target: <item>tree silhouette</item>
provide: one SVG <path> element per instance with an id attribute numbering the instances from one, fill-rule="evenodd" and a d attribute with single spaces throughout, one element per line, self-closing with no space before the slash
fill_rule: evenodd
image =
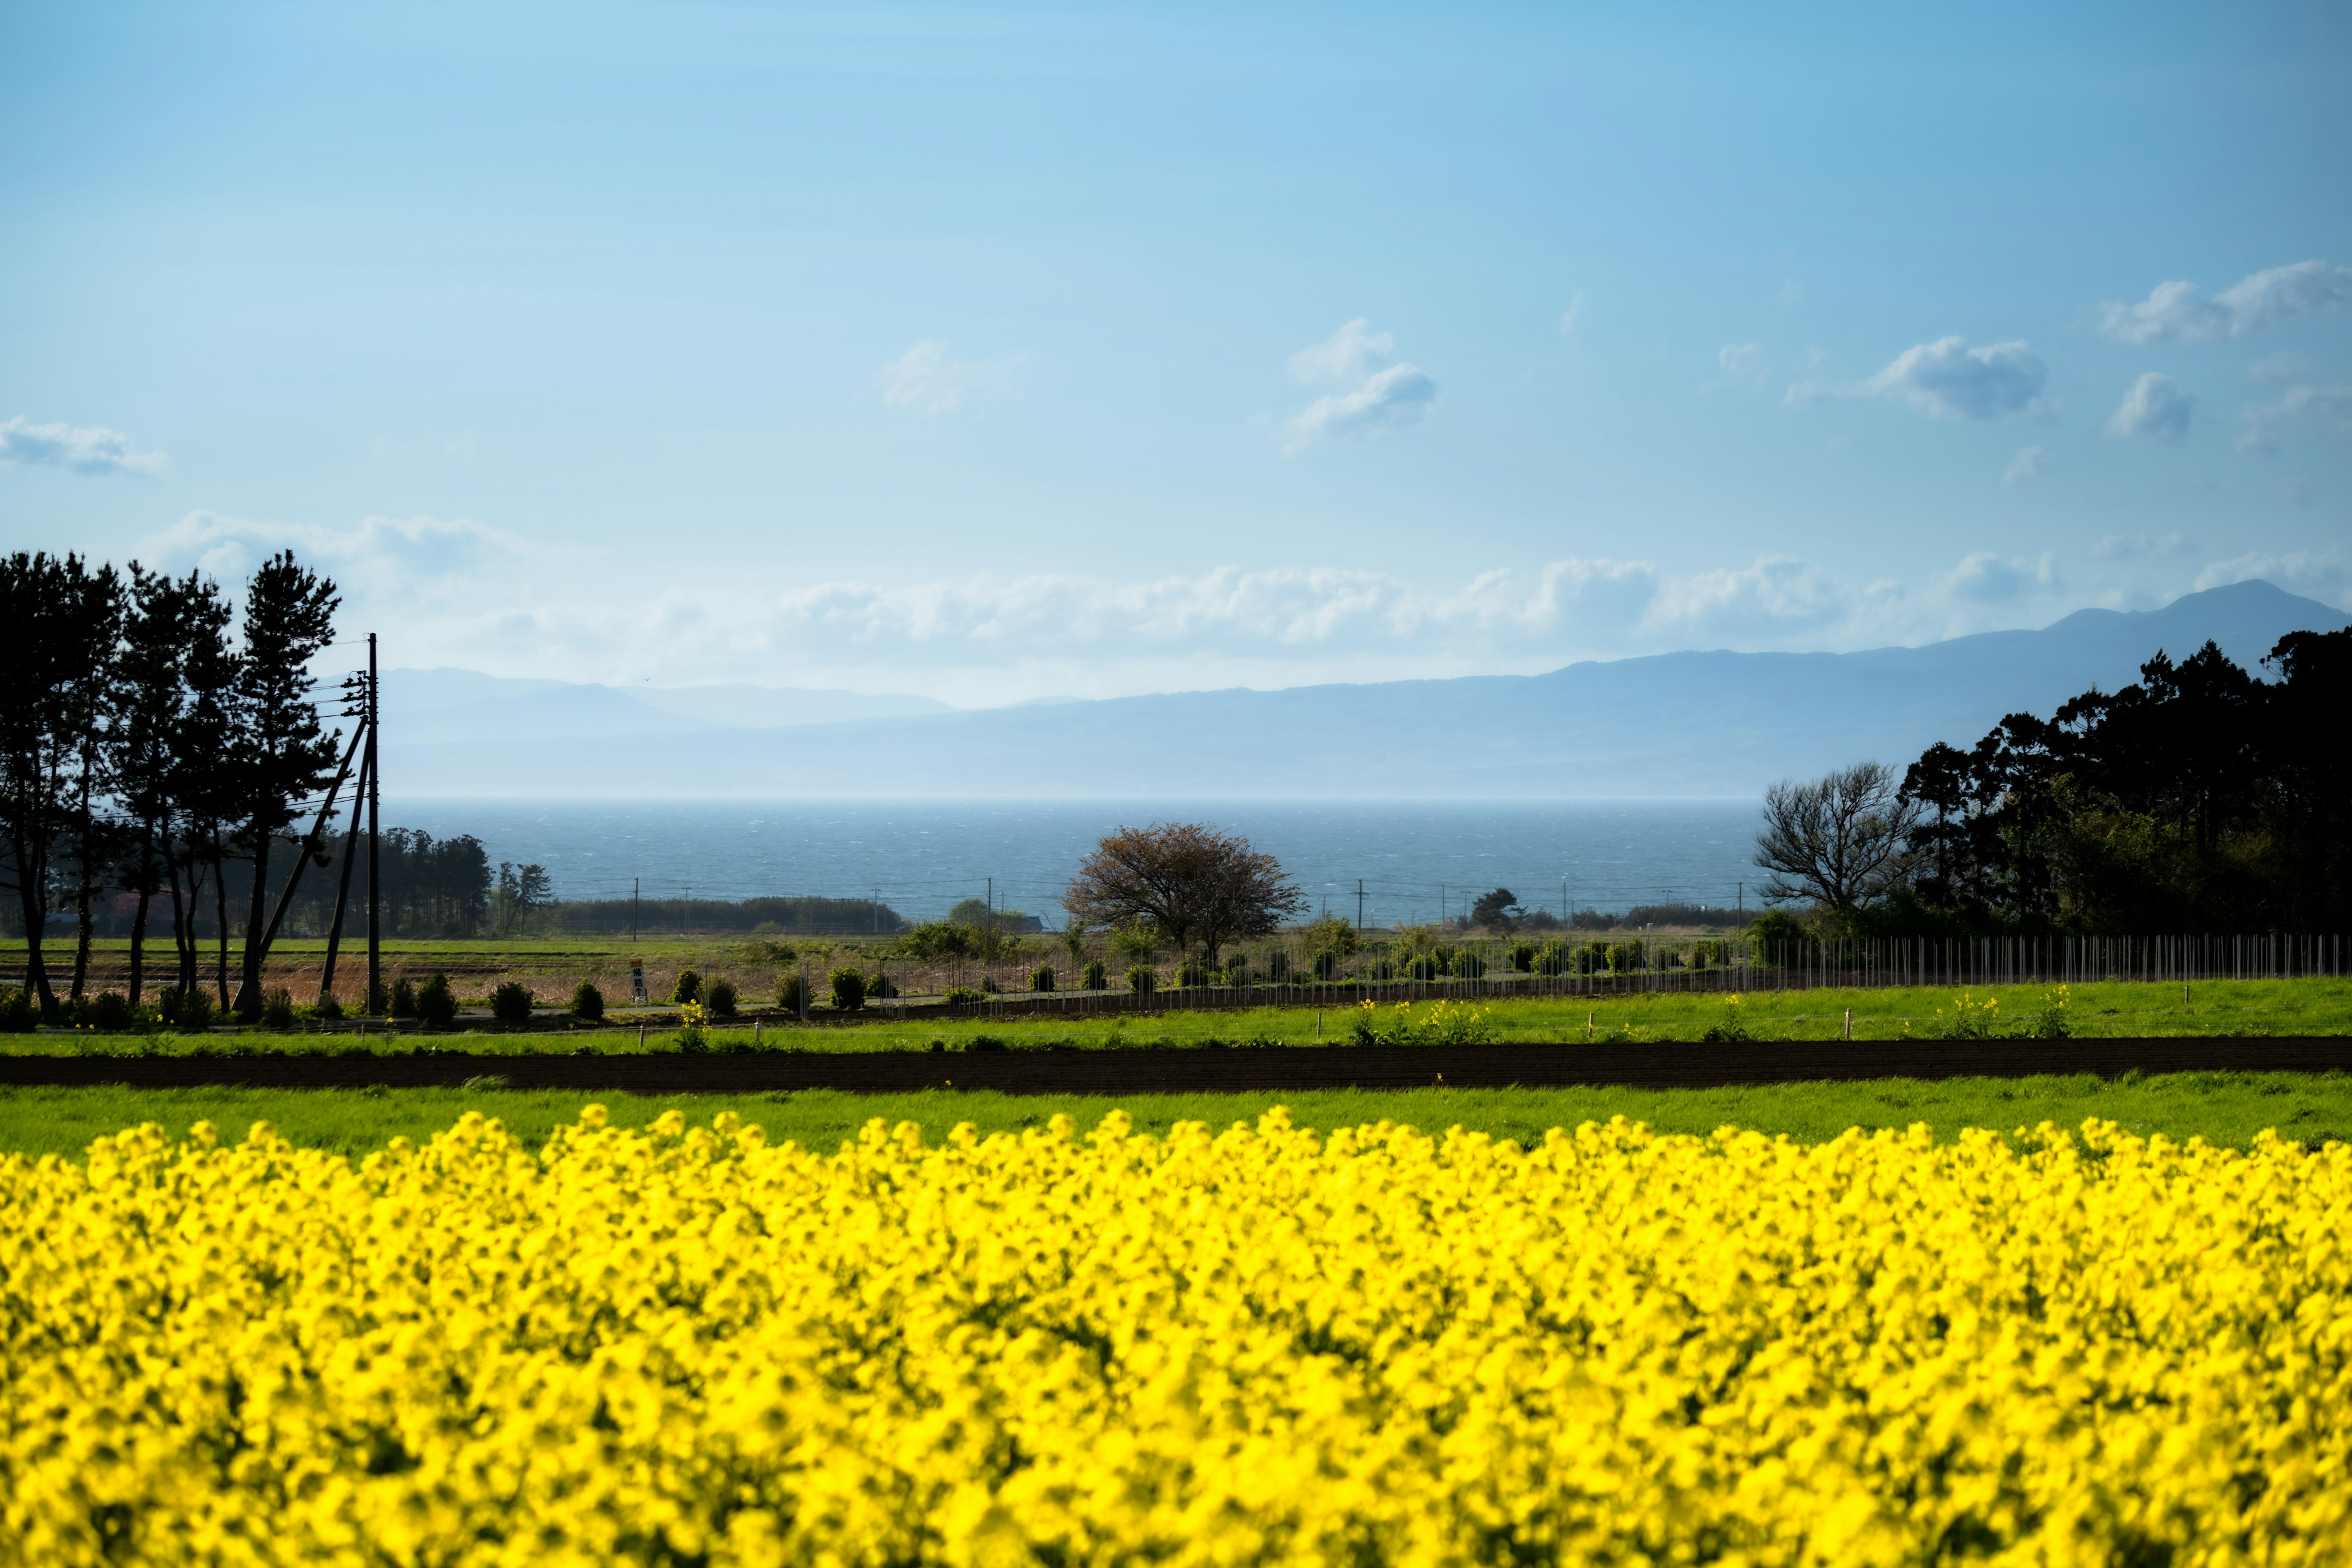
<path id="1" fill-rule="evenodd" d="M 243 616 L 243 647 L 237 671 L 232 763 L 240 840 L 251 858 L 252 877 L 236 1013 L 248 1019 L 258 1016 L 263 1001 L 262 977 L 268 947 L 268 879 L 273 841 L 301 814 L 303 802 L 328 784 L 336 759 L 337 741 L 321 727 L 309 665 L 332 638 L 334 612 L 340 603 L 333 584 L 305 569 L 289 550 L 264 563 L 248 585 Z"/>

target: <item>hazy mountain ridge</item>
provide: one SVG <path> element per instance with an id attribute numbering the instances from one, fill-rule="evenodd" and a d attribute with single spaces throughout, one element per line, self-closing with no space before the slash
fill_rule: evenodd
<path id="1" fill-rule="evenodd" d="M 1901 763 L 1937 739 L 1969 743 L 2011 710 L 2044 712 L 2091 685 L 2123 686 L 2159 647 L 2181 658 L 2210 638 L 2251 668 L 2286 631 L 2352 626 L 2345 614 L 2256 580 L 2193 595 L 2150 612 L 2080 611 L 2042 630 L 1987 633 L 1923 646 L 1839 654 L 1689 652 L 1573 665 L 1542 675 L 1159 694 L 1083 702 L 896 716 L 873 710 L 892 700 L 810 693 L 862 703 L 857 718 L 780 728 L 715 728 L 640 693 L 547 683 L 413 714 L 404 734 L 387 688 L 386 788 L 404 793 L 589 795 L 1755 795 L 1772 781 L 1872 755 Z M 628 731 L 615 699 L 645 709 L 646 721 Z"/>

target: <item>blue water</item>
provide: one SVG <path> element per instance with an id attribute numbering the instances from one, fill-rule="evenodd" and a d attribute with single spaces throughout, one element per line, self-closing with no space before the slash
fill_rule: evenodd
<path id="1" fill-rule="evenodd" d="M 443 837 L 471 832 L 485 842 L 491 859 L 543 864 L 562 899 L 627 897 L 636 878 L 646 897 L 727 899 L 801 894 L 880 900 L 908 919 L 938 918 L 958 900 L 993 890 L 1003 905 L 1060 924 L 1059 897 L 1083 855 L 1101 835 L 1123 825 L 1190 819 L 1248 836 L 1258 849 L 1273 853 L 1317 906 L 1354 916 L 1360 879 L 1366 924 L 1425 921 L 1462 910 L 1462 896 L 1507 886 L 1530 909 L 1571 907 L 1614 910 L 1671 900 L 1728 906 L 1742 900 L 1755 907 L 1754 802 L 1168 801 L 938 800 L 547 802 L 499 799 L 387 798 L 383 822 Z"/>

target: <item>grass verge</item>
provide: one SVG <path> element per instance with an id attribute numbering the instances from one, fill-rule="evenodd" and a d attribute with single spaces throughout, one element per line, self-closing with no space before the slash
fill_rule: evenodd
<path id="1" fill-rule="evenodd" d="M 1851 1033 L 1859 1040 L 1934 1033 L 1962 993 L 1939 987 L 1754 992 L 1734 998 L 1720 994 L 1658 993 L 1597 1001 L 1580 998 L 1465 999 L 1454 1006 L 1486 1010 L 1486 1029 L 1496 1040 L 1697 1039 L 1711 1027 L 1737 1025 L 1759 1040 L 1828 1040 Z M 1346 1042 L 1356 1008 L 1296 1005 L 1218 1012 L 1135 1014 L 1073 1010 L 1031 1017 L 979 1016 L 901 1024 L 879 1011 L 819 1024 L 762 1023 L 759 1039 L 768 1048 L 823 1051 L 924 1050 L 935 1040 L 959 1049 L 983 1034 L 1015 1048 L 1109 1048 L 1254 1042 L 1299 1046 Z M 2352 1035 L 2352 979 L 2305 978 L 2168 984 L 2103 983 L 2069 987 L 2066 1015 L 2071 1032 L 2082 1037 Z M 424 1040 L 444 1048 L 485 1052 L 631 1052 L 640 1049 L 638 1028 L 504 1033 L 483 1029 L 421 1037 L 413 1031 L 278 1035 L 225 1029 L 203 1036 L 112 1036 L 57 1028 L 0 1037 L 0 1052 L 37 1054 L 62 1050 L 320 1049 L 409 1050 Z M 2051 986 L 2018 985 L 1970 989 L 1972 1002 L 1997 1001 L 1996 1028 L 2013 1028 L 2043 1005 Z M 709 1031 L 717 1048 L 748 1047 L 753 1029 L 747 1022 Z M 676 1048 L 674 1020 L 647 1025 L 643 1049 Z M 1426 1019 L 1436 1002 L 1412 1003 L 1410 1016 Z M 1395 1005 L 1382 1003 L 1375 1010 L 1387 1021 Z"/>
<path id="2" fill-rule="evenodd" d="M 1528 1142 L 1549 1130 L 1621 1115 L 1671 1132 L 1705 1133 L 1727 1123 L 1816 1142 L 1847 1130 L 1928 1124 L 1943 1138 L 1970 1125 L 2009 1131 L 2049 1121 L 2071 1127 L 2095 1116 L 2134 1131 L 2244 1148 L 2265 1128 L 2306 1143 L 2352 1138 L 2352 1074 L 2179 1073 L 2105 1081 L 2091 1076 L 1814 1083 L 1697 1090 L 1593 1089 L 1353 1090 L 1263 1095 L 1022 1096 L 946 1090 L 866 1096 L 827 1090 L 737 1096 L 595 1095 L 619 1124 L 641 1126 L 673 1108 L 698 1125 L 729 1110 L 782 1138 L 829 1152 L 872 1118 L 915 1122 L 932 1140 L 965 1121 L 985 1132 L 1034 1126 L 1061 1112 L 1090 1128 L 1113 1108 L 1128 1112 L 1140 1131 L 1162 1131 L 1181 1120 L 1227 1125 L 1285 1104 L 1300 1124 L 1322 1130 L 1389 1120 L 1436 1131 L 1454 1126 Z M 396 1135 L 425 1138 L 469 1110 L 498 1118 L 531 1142 L 577 1116 L 588 1095 L 495 1089 L 315 1090 L 223 1089 L 149 1090 L 101 1089 L 0 1089 L 0 1152 L 79 1156 L 93 1138 L 151 1121 L 181 1136 L 197 1121 L 212 1121 L 230 1138 L 265 1119 L 293 1142 L 360 1156 Z"/>

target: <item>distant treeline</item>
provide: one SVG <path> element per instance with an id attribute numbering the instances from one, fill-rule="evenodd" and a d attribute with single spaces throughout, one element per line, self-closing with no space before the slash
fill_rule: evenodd
<path id="1" fill-rule="evenodd" d="M 2263 661 L 2276 679 L 2258 680 L 2210 642 L 2179 664 L 2161 653 L 2142 666 L 2140 681 L 2111 695 L 2093 689 L 2062 705 L 2050 720 L 2013 713 L 1969 750 L 1939 742 L 1912 765 L 1901 786 L 1910 855 L 1884 896 L 1853 914 L 1865 934 L 2309 932 L 2352 928 L 2352 629 L 2287 635 Z"/>
<path id="2" fill-rule="evenodd" d="M 381 910 L 385 937 L 410 939 L 460 938 L 486 934 L 494 909 L 492 871 L 481 841 L 469 834 L 441 839 L 418 830 L 385 828 L 378 855 L 383 889 Z M 314 938 L 327 935 L 341 876 L 341 836 L 324 846 L 299 884 L 280 929 L 280 937 Z M 128 937 L 137 919 L 137 893 L 117 890 L 91 910 L 94 936 Z M 342 935 L 347 943 L 364 943 L 368 864 L 364 839 L 359 846 Z M 195 904 L 185 917 L 200 947 L 217 941 L 217 905 L 207 900 Z M 275 841 L 270 863 L 283 869 L 299 851 L 300 838 L 283 835 Z M 70 886 L 79 876 L 70 844 L 59 846 L 55 872 Z M 238 886 L 250 873 L 250 857 L 231 855 L 225 859 L 229 887 Z M 0 907 L 0 931 L 14 938 L 23 935 L 23 921 L 14 905 Z M 244 931 L 245 900 L 233 896 L 227 900 L 228 926 L 233 941 Z M 70 928 L 75 911 L 60 909 L 52 917 L 52 931 Z"/>
<path id="3" fill-rule="evenodd" d="M 901 917 L 887 904 L 871 900 L 793 896 L 754 898 L 733 901 L 652 898 L 555 901 L 534 911 L 527 925 L 531 930 L 625 936 L 633 931 L 646 938 L 727 933 L 798 935 L 865 934 L 895 935 L 906 928 Z"/>

